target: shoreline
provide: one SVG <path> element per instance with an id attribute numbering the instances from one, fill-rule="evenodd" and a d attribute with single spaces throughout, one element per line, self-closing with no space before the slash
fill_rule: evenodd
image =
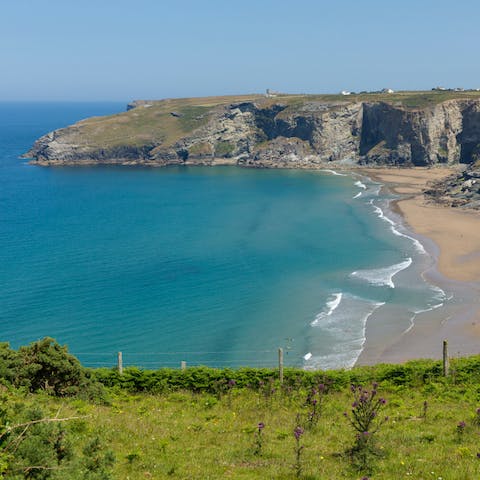
<path id="1" fill-rule="evenodd" d="M 480 347 L 480 256 L 480 212 L 462 210 L 426 202 L 422 192 L 428 182 L 448 176 L 452 173 L 452 168 L 431 168 L 418 167 L 401 169 L 381 168 L 366 168 L 355 171 L 381 184 L 387 189 L 401 198 L 390 201 L 389 206 L 392 213 L 400 218 L 404 226 L 420 241 L 433 261 L 433 265 L 425 270 L 422 275 L 428 282 L 452 294 L 453 298 L 441 307 L 425 313 L 407 330 L 383 347 L 372 326 L 367 324 L 366 338 L 363 349 L 355 365 L 368 365 L 378 363 L 402 363 L 408 360 L 423 358 L 441 358 L 443 339 L 449 342 L 450 356 L 462 356 L 479 353 Z"/>

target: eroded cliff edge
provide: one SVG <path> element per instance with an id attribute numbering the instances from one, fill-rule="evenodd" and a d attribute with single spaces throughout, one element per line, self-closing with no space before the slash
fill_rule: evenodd
<path id="1" fill-rule="evenodd" d="M 237 98 L 223 97 L 153 101 L 141 101 L 130 104 L 127 111 L 116 115 L 92 118 L 50 133 L 40 138 L 26 155 L 37 165 L 121 164 L 126 165 L 217 164 L 226 163 L 254 167 L 279 167 L 310 168 L 331 163 L 412 166 L 426 166 L 438 164 L 475 163 L 480 157 L 480 98 L 461 98 L 427 102 L 421 107 L 411 107 L 401 100 L 357 97 L 347 101 L 334 96 L 284 96 L 277 98 L 265 98 L 261 96 L 246 96 Z"/>

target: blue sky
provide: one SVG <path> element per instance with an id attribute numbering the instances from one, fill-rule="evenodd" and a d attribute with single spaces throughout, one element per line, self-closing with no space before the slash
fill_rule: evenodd
<path id="1" fill-rule="evenodd" d="M 315 93 L 378 89 L 384 87 L 399 89 L 427 89 L 437 85 L 480 88 L 480 66 L 478 50 L 480 46 L 480 1 L 384 0 L 316 0 L 202 0 L 10 0 L 2 2 L 0 13 L 0 100 L 113 100 L 126 101 L 139 98 L 159 98 L 263 92 L 266 88 L 295 93 Z"/>

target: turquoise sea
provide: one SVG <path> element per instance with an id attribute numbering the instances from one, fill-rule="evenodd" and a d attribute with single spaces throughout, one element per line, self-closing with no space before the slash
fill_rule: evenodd
<path id="1" fill-rule="evenodd" d="M 368 318 L 385 331 L 385 339 L 408 329 L 417 316 L 445 302 L 445 292 L 423 280 L 422 274 L 433 262 L 420 243 L 389 214 L 379 185 L 364 178 L 327 171 L 253 170 L 230 167 L 171 167 L 162 169 L 121 167 L 66 167 L 48 168 L 32 166 L 19 158 L 41 134 L 90 116 L 122 111 L 126 105 L 109 103 L 0 103 L 0 339 L 16 347 L 49 335 L 66 345 L 88 366 L 114 365 L 117 350 L 122 351 L 125 363 L 149 367 L 202 364 L 216 366 L 275 365 L 278 346 L 284 348 L 286 364 L 315 368 L 352 366 L 362 349 Z"/>

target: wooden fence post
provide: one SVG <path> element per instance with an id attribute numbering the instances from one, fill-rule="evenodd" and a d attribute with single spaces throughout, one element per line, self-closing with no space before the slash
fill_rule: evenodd
<path id="1" fill-rule="evenodd" d="M 445 377 L 449 375 L 449 367 L 448 348 L 448 343 L 445 339 L 443 342 L 443 376 L 445 376 Z"/>
<path id="2" fill-rule="evenodd" d="M 283 384 L 284 377 L 283 366 L 283 350 L 284 349 L 280 348 L 278 350 L 278 355 L 279 373 L 279 379 L 281 384 Z"/>
<path id="3" fill-rule="evenodd" d="M 181 370 L 184 371 L 186 370 L 187 363 L 185 362 L 187 361 L 181 361 Z"/>
<path id="4" fill-rule="evenodd" d="M 123 363 L 122 352 L 120 351 L 118 352 L 117 363 L 117 368 L 120 375 L 124 374 L 123 373 Z"/>

